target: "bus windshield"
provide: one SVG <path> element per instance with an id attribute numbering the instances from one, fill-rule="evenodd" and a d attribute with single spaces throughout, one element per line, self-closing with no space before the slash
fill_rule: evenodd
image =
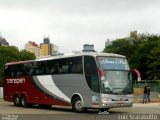
<path id="1" fill-rule="evenodd" d="M 104 73 L 104 75 L 105 75 L 103 79 L 101 79 L 101 89 L 102 93 L 111 94 L 131 94 L 132 92 L 132 83 L 131 79 L 130 70 L 127 60 L 125 58 L 105 57 L 97 57 L 99 67 L 101 68 Z"/>

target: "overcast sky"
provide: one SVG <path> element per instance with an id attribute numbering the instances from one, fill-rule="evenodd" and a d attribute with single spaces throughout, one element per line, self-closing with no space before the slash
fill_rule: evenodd
<path id="1" fill-rule="evenodd" d="M 43 38 L 49 36 L 51 40 L 51 42 L 59 46 L 60 52 L 69 52 L 81 50 L 83 49 L 83 44 L 91 44 L 95 45 L 95 50 L 101 52 L 104 48 L 105 40 L 109 39 L 113 40 L 113 39 L 125 37 L 129 36 L 129 32 L 136 30 L 140 33 L 160 34 L 160 0 L 0 0 L 0 31 L 2 35 L 9 43 L 11 45 L 17 46 L 20 49 L 24 49 L 24 44 L 30 41 L 34 41 L 39 44 L 43 42 Z"/>

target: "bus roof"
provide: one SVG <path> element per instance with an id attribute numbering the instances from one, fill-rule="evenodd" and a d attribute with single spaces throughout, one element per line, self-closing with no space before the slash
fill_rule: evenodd
<path id="1" fill-rule="evenodd" d="M 36 61 L 51 60 L 53 59 L 66 58 L 72 57 L 81 56 L 87 55 L 95 57 L 98 56 L 104 56 L 117 57 L 121 57 L 125 58 L 125 56 L 117 54 L 109 53 L 104 53 L 90 52 L 85 52 L 83 53 L 72 53 L 62 54 L 54 56 L 43 57 L 41 58 L 36 59 Z"/>
<path id="2" fill-rule="evenodd" d="M 9 65 L 22 64 L 31 62 L 35 61 L 39 61 L 50 60 L 54 59 L 67 58 L 79 56 L 85 56 L 86 55 L 95 57 L 98 56 L 104 56 L 117 57 L 121 57 L 125 58 L 125 56 L 117 54 L 109 53 L 104 53 L 90 52 L 86 52 L 82 53 L 73 53 L 61 54 L 53 56 L 49 56 L 38 58 L 34 60 L 21 61 L 15 62 L 10 62 L 5 64 L 5 65 Z"/>
<path id="3" fill-rule="evenodd" d="M 4 64 L 7 65 L 12 65 L 21 64 L 28 63 L 33 61 L 35 60 L 28 60 L 26 61 L 14 61 Z"/>

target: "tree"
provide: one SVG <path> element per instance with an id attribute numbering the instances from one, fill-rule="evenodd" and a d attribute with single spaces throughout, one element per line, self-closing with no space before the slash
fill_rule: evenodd
<path id="1" fill-rule="evenodd" d="M 0 46 L 0 86 L 2 86 L 2 80 L 4 68 L 4 66 L 7 62 L 14 61 L 18 61 L 19 57 L 19 52 L 18 48 L 17 48 L 13 46 L 8 47 L 2 46 Z"/>
<path id="2" fill-rule="evenodd" d="M 23 50 L 19 52 L 18 48 L 13 46 L 7 46 L 9 47 L 4 46 L 0 46 L 0 86 L 2 86 L 2 82 L 3 82 L 2 80 L 3 76 L 4 72 L 3 74 L 4 69 L 4 65 L 9 62 L 15 61 L 30 60 L 34 59 L 36 58 L 34 54 L 26 51 L 24 50 Z"/>
<path id="3" fill-rule="evenodd" d="M 34 54 L 35 53 L 28 52 L 30 51 L 22 50 L 20 52 L 20 58 L 19 59 L 23 61 L 27 60 L 31 60 L 36 58 Z"/>
<path id="4" fill-rule="evenodd" d="M 135 68 L 139 70 L 142 75 L 142 79 L 160 79 L 160 73 L 159 75 L 160 69 L 160 36 L 158 35 L 151 35 L 147 33 L 145 34 L 139 34 L 137 38 L 133 39 L 134 38 L 129 38 L 117 39 L 113 41 L 111 45 L 107 46 L 104 50 L 104 52 L 109 52 L 124 55 L 128 60 L 131 67 L 131 68 Z"/>
<path id="5" fill-rule="evenodd" d="M 132 40 L 128 38 L 125 38 L 121 39 L 117 39 L 113 41 L 111 45 L 107 46 L 104 50 L 104 52 L 114 53 L 119 54 L 126 56 L 126 59 L 127 57 L 128 61 L 131 61 L 135 52 L 136 48 L 136 47 L 133 40 Z"/>
<path id="6" fill-rule="evenodd" d="M 160 73 L 159 75 L 160 71 L 160 38 L 159 41 L 155 42 L 156 46 L 153 46 L 155 47 L 151 50 L 150 51 L 147 56 L 147 62 L 148 66 L 147 67 L 148 69 L 147 74 L 149 77 L 149 79 L 160 79 Z"/>
<path id="7" fill-rule="evenodd" d="M 157 45 L 160 43 L 158 43 L 160 39 L 160 36 L 156 35 L 150 35 L 148 34 L 144 35 L 145 34 L 141 35 L 139 39 L 141 39 L 142 43 L 137 46 L 137 48 L 136 52 L 134 56 L 134 58 L 131 62 L 138 65 L 139 66 L 136 66 L 140 71 L 142 74 L 142 78 L 145 79 L 154 79 L 154 77 L 157 72 L 154 75 L 153 73 L 155 72 L 152 72 L 157 70 L 154 70 L 154 67 L 155 67 L 158 68 L 157 67 L 156 63 L 153 68 L 153 66 L 150 65 L 153 63 L 158 60 L 155 60 L 158 58 L 154 55 L 157 53 L 153 54 L 155 51 L 153 50 L 159 50 L 159 46 Z M 151 57 L 152 55 L 152 59 Z"/>

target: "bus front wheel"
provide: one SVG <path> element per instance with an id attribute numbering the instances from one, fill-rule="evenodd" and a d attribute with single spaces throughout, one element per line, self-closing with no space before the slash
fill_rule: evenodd
<path id="1" fill-rule="evenodd" d="M 84 112 L 85 108 L 84 109 L 83 104 L 80 98 L 78 97 L 77 97 L 73 99 L 72 103 L 72 107 L 73 111 L 81 113 L 82 112 Z"/>
<path id="2" fill-rule="evenodd" d="M 98 110 L 102 111 L 101 112 L 107 111 L 111 108 L 102 108 Z"/>

